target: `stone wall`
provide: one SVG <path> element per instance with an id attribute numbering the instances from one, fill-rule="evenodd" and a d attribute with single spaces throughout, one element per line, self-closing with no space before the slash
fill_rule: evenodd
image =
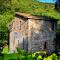
<path id="1" fill-rule="evenodd" d="M 31 35 L 30 38 L 30 40 L 28 40 L 30 45 L 28 48 L 32 51 L 43 50 L 44 50 L 44 43 L 47 42 L 47 48 L 46 49 L 50 52 L 52 52 L 54 49 L 54 44 L 53 46 L 54 42 L 53 42 L 55 37 L 55 33 L 52 29 L 52 24 L 51 26 L 52 23 L 48 21 L 40 20 L 29 20 L 29 23 L 30 27 L 29 25 L 30 29 L 29 31 Z M 28 38 L 29 38 L 29 37 L 28 36 Z"/>
<path id="2" fill-rule="evenodd" d="M 9 43 L 9 48 L 11 53 L 14 52 L 16 52 L 16 48 L 19 47 L 21 49 L 25 48 L 23 49 L 25 50 L 29 49 L 27 47 L 27 42 L 28 38 L 27 40 L 28 34 L 28 21 L 20 18 L 15 18 L 11 24 L 12 24 L 10 32 L 10 36 Z"/>
<path id="3" fill-rule="evenodd" d="M 46 50 L 49 52 L 52 52 L 54 49 L 54 42 L 53 42 L 55 37 L 55 33 L 53 29 L 52 31 L 52 23 L 50 21 L 40 20 L 28 19 L 28 20 L 21 18 L 23 19 L 19 18 L 15 18 L 15 20 L 14 20 L 12 25 L 12 29 L 10 33 L 10 51 L 13 52 L 11 51 L 16 51 L 17 46 L 18 47 L 22 49 L 22 47 L 25 51 L 29 50 L 27 51 L 32 52 L 39 50 L 43 51 L 44 50 L 44 46 L 45 42 L 47 42 L 47 46 Z"/>

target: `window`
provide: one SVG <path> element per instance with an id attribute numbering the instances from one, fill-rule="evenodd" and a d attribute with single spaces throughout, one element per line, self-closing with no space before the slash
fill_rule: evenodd
<path id="1" fill-rule="evenodd" d="M 17 38 L 17 34 L 18 36 L 17 32 L 14 32 L 14 37 Z"/>
<path id="2" fill-rule="evenodd" d="M 55 22 L 53 21 L 49 22 L 51 23 L 51 28 L 54 32 L 55 28 Z"/>
<path id="3" fill-rule="evenodd" d="M 20 31 L 21 29 L 21 20 L 20 22 Z"/>
<path id="4" fill-rule="evenodd" d="M 54 31 L 55 29 L 55 22 L 53 21 L 48 21 L 47 23 L 49 24 L 47 25 L 50 31 Z"/>

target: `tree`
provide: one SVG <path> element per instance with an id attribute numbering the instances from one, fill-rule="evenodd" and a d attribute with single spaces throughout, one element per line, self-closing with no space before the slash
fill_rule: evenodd
<path id="1" fill-rule="evenodd" d="M 59 11 L 60 11 L 60 0 L 56 0 L 55 5 L 55 9 Z"/>

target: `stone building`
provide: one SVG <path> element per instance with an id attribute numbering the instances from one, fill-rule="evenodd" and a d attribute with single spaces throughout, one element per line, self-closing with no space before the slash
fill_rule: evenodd
<path id="1" fill-rule="evenodd" d="M 10 22 L 9 27 L 10 32 L 9 45 L 9 49 L 11 53 L 16 52 L 16 48 L 19 47 L 20 49 L 24 49 L 25 51 L 34 52 L 40 50 L 41 51 L 46 50 L 48 52 L 53 52 L 55 48 L 54 38 L 55 39 L 56 38 L 55 34 L 57 34 L 55 32 L 57 23 L 56 19 L 46 17 L 42 16 L 38 17 L 39 16 L 33 16 L 29 14 L 23 13 L 21 13 L 17 12 L 16 15 L 12 21 Z"/>

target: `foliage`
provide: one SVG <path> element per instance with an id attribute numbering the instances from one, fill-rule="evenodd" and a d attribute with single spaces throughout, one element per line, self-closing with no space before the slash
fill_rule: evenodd
<path id="1" fill-rule="evenodd" d="M 0 17 L 0 40 L 7 40 L 8 36 L 8 27 L 7 26 L 9 22 L 10 22 L 13 17 L 13 16 L 12 12 L 5 12 L 2 14 L 1 12 Z"/>
<path id="2" fill-rule="evenodd" d="M 17 49 L 18 53 L 11 53 L 11 54 L 7 54 L 7 53 L 0 54 L 0 59 L 2 59 L 3 60 L 4 59 L 4 60 L 10 60 L 11 59 L 11 60 L 59 60 L 58 57 L 55 53 L 51 54 L 50 56 L 46 56 L 48 54 L 44 53 L 44 51 L 43 52 L 37 51 L 37 52 L 31 53 L 31 52 L 29 53 L 29 52 L 24 52 L 24 50 L 23 49 L 21 50 L 21 49 L 19 50 L 19 49 Z M 43 57 L 43 55 L 45 56 Z M 35 55 L 33 56 L 33 55 Z M 44 54 L 45 54 L 45 55 Z M 4 58 L 3 58 L 4 57 Z M 60 57 L 59 58 L 60 58 Z"/>
<path id="3" fill-rule="evenodd" d="M 55 5 L 55 9 L 60 12 L 60 0 L 56 0 Z"/>
<path id="4" fill-rule="evenodd" d="M 59 19 L 60 21 L 60 13 L 55 10 L 54 7 L 55 9 L 54 4 L 42 3 L 41 3 L 36 0 L 0 0 L 0 32 L 4 32 L 1 37 L 1 34 L 0 36 L 0 40 L 3 39 L 5 40 L 8 36 L 8 30 L 7 26 L 10 21 L 11 21 L 15 14 L 15 12 L 20 12 L 29 13 L 33 15 L 43 16 L 47 16 L 52 17 L 56 19 Z M 36 52 L 32 54 L 33 53 L 24 52 L 24 50 L 19 50 L 18 48 L 18 53 L 8 54 L 8 47 L 6 47 L 8 46 L 4 47 L 2 54 L 3 52 L 3 56 L 0 56 L 0 60 L 10 60 L 8 59 L 14 60 L 12 59 L 21 60 L 28 60 L 26 59 L 31 60 L 43 60 L 41 59 L 46 60 L 58 60 L 58 56 L 55 54 L 49 55 L 51 56 L 46 57 L 46 53 L 42 53 L 42 55 L 40 52 Z"/>
<path id="5" fill-rule="evenodd" d="M 15 12 L 17 11 L 22 12 L 26 13 L 24 12 L 29 13 L 35 15 L 40 15 L 38 16 L 43 15 L 44 15 L 52 17 L 58 19 L 60 19 L 59 15 L 60 17 L 60 13 L 56 11 L 55 11 L 54 7 L 55 9 L 55 5 L 53 4 L 48 3 L 50 4 L 47 3 L 41 3 L 36 0 L 3 0 L 1 1 L 0 2 L 0 10 L 1 8 L 0 12 L 2 12 L 2 13 L 6 11 L 10 11 Z M 56 16 L 56 14 L 57 14 L 57 15 Z"/>
<path id="6" fill-rule="evenodd" d="M 15 14 L 15 12 L 20 12 L 29 13 L 33 15 L 43 16 L 47 16 L 52 17 L 56 19 L 59 19 L 60 21 L 60 13 L 55 10 L 54 8 L 55 8 L 54 4 L 46 3 L 41 3 L 36 0 L 0 0 L 0 32 L 4 32 L 5 33 L 5 37 L 4 35 L 3 40 L 7 40 L 8 36 L 8 31 L 7 24 L 11 21 Z M 1 36 L 0 36 L 0 38 L 3 38 Z M 0 39 L 1 41 L 2 39 Z M 60 23 L 59 22 L 59 24 L 60 24 Z"/>
<path id="7" fill-rule="evenodd" d="M 1 52 L 4 54 L 8 54 L 9 53 L 8 49 L 8 45 L 6 44 L 4 47 L 3 51 Z"/>

